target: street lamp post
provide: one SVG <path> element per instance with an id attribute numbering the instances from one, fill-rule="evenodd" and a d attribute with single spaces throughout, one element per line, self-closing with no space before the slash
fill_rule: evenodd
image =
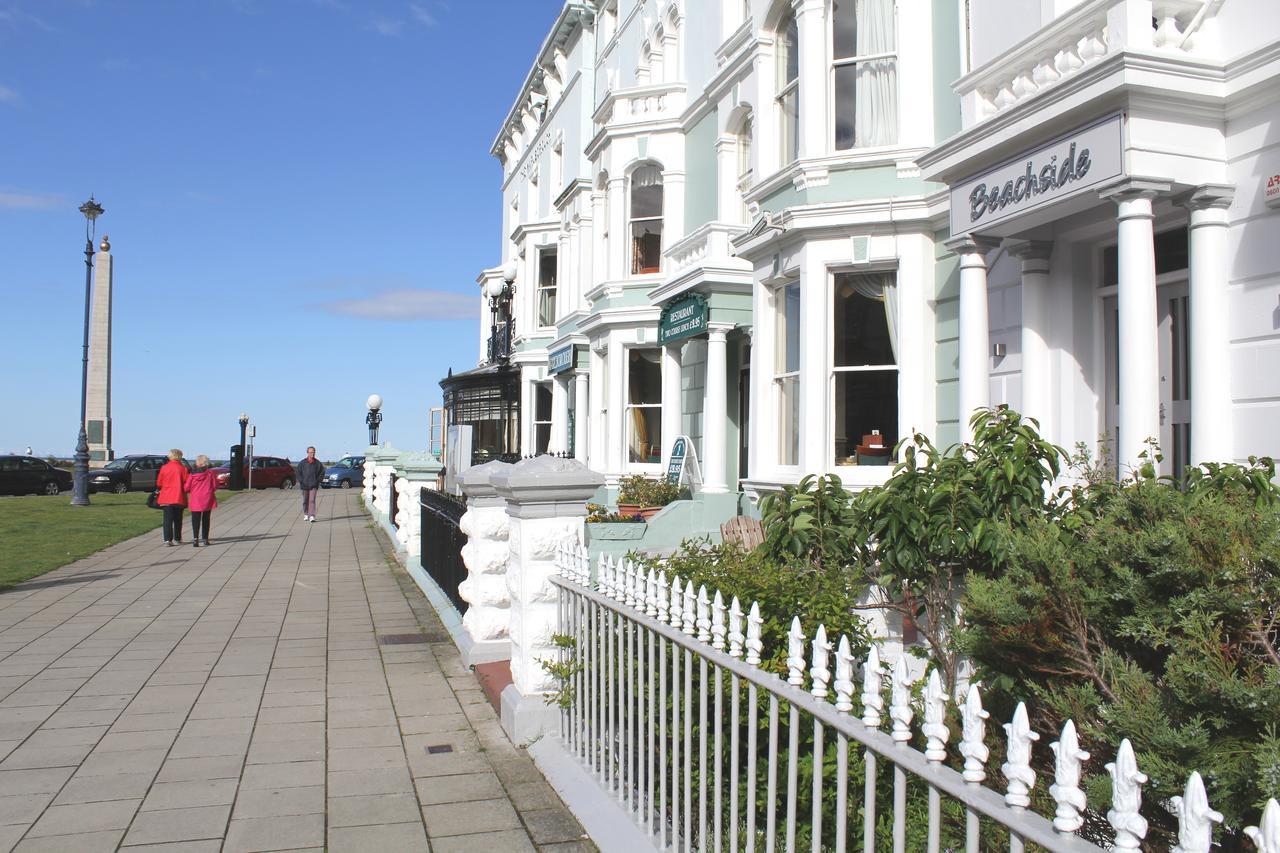
<path id="1" fill-rule="evenodd" d="M 366 423 L 369 429 L 369 444 L 375 447 L 378 443 L 378 432 L 382 419 L 381 406 L 382 408 L 382 398 L 377 394 L 373 394 L 368 397 L 367 402 L 368 412 L 366 418 Z"/>
<path id="2" fill-rule="evenodd" d="M 92 195 L 90 199 L 80 206 L 79 210 L 86 217 L 86 239 L 85 260 L 86 268 L 82 363 L 82 380 L 78 437 L 74 455 L 73 478 L 73 494 L 71 502 L 72 506 L 88 506 L 90 502 L 88 494 L 88 472 L 89 452 L 86 428 L 87 406 L 87 386 L 93 258 L 94 254 L 93 245 L 96 218 L 105 211 Z"/>
<path id="3" fill-rule="evenodd" d="M 491 319 L 491 333 L 489 345 L 489 359 L 491 363 L 506 363 L 510 353 L 511 329 L 511 304 L 515 291 L 514 283 L 517 273 L 517 267 L 514 261 L 508 261 L 502 268 L 502 283 L 492 279 L 486 285 L 485 294 L 489 300 Z M 502 337 L 499 339 L 499 316 L 502 324 Z"/>
<path id="4" fill-rule="evenodd" d="M 246 432 L 249 421 L 249 416 L 243 412 L 239 414 L 238 422 L 240 427 L 239 454 L 239 459 L 232 461 L 230 473 L 230 490 L 244 490 L 244 473 L 246 438 Z"/>

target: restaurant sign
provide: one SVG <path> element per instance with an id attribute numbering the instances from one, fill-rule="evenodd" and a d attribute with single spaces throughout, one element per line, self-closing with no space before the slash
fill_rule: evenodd
<path id="1" fill-rule="evenodd" d="M 709 314 L 705 299 L 701 294 L 693 294 L 674 301 L 664 307 L 659 321 L 658 338 L 659 345 L 665 344 L 706 333 Z"/>
<path id="2" fill-rule="evenodd" d="M 548 362 L 548 373 L 553 374 L 561 373 L 574 368 L 574 345 L 569 345 L 557 350 L 552 351 L 549 355 Z"/>
<path id="3" fill-rule="evenodd" d="M 952 236 L 977 232 L 994 224 L 1071 196 L 1123 174 L 1122 115 L 1117 114 L 1073 132 L 970 179 L 953 185 L 950 198 Z"/>

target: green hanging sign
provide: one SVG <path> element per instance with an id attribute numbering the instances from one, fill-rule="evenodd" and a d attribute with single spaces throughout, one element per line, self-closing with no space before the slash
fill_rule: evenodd
<path id="1" fill-rule="evenodd" d="M 705 298 L 702 294 L 692 294 L 672 302 L 665 306 L 660 317 L 658 331 L 658 343 L 661 345 L 706 333 L 709 319 L 709 311 Z"/>

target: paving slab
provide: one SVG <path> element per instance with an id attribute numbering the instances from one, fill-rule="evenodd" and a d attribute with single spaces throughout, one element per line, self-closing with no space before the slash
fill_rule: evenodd
<path id="1" fill-rule="evenodd" d="M 578 824 L 527 756 L 506 738 L 474 678 L 448 643 L 381 644 L 386 635 L 444 636 L 443 626 L 412 581 L 388 556 L 388 543 L 362 513 L 358 492 L 324 491 L 316 523 L 302 522 L 295 492 L 245 492 L 214 513 L 214 544 L 206 549 L 164 549 L 158 532 L 137 537 L 0 594 L 0 851 L 115 850 L 185 853 L 281 850 L 472 851 L 593 850 Z M 428 754 L 426 747 L 443 745 L 452 751 Z"/>

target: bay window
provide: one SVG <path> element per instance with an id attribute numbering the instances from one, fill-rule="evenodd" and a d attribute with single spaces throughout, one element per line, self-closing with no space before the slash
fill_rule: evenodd
<path id="1" fill-rule="evenodd" d="M 799 71 L 798 26 L 793 12 L 788 11 L 776 30 L 777 44 L 777 89 L 776 102 L 780 119 L 781 163 L 786 165 L 797 160 L 799 151 Z"/>
<path id="2" fill-rule="evenodd" d="M 661 432 L 662 389 L 661 352 L 658 348 L 633 348 L 628 351 L 627 378 L 627 407 L 626 418 L 628 462 L 642 464 L 659 464 L 661 460 L 662 437 Z"/>
<path id="3" fill-rule="evenodd" d="M 785 466 L 799 465 L 800 357 L 801 340 L 800 317 L 800 283 L 793 282 L 777 288 L 774 295 L 776 321 L 774 378 L 778 436 L 778 464 Z"/>
<path id="4" fill-rule="evenodd" d="M 891 463 L 891 452 L 898 439 L 897 298 L 896 277 L 894 272 L 838 273 L 834 279 L 833 330 L 834 456 L 837 465 L 860 464 L 882 465 Z"/>
<path id="5" fill-rule="evenodd" d="M 661 170 L 655 165 L 645 165 L 636 169 L 631 178 L 630 217 L 631 228 L 632 274 L 646 274 L 659 272 L 661 263 L 663 222 L 663 182 Z"/>
<path id="6" fill-rule="evenodd" d="M 892 145 L 896 143 L 898 121 L 896 59 L 896 17 L 894 0 L 833 0 L 832 55 L 835 148 L 841 150 L 859 147 Z"/>

